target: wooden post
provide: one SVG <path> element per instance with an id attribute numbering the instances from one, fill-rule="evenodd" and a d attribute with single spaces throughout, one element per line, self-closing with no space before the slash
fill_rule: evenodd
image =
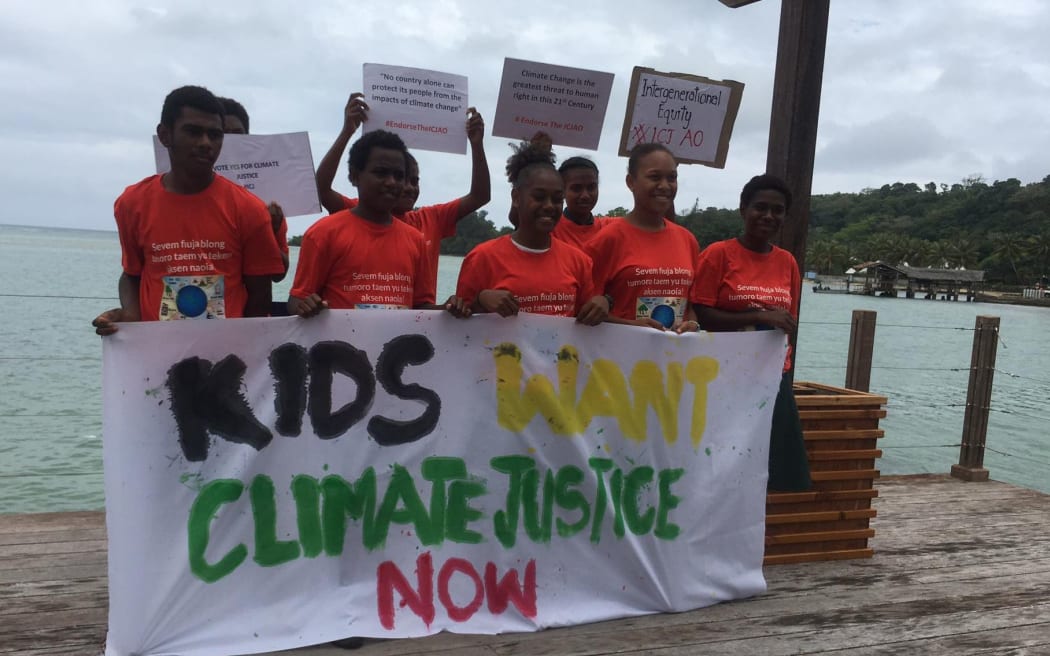
<path id="1" fill-rule="evenodd" d="M 820 102 L 830 0 L 782 0 L 777 57 L 772 104 L 766 171 L 783 179 L 792 191 L 793 201 L 781 228 L 778 244 L 794 254 L 801 272 L 805 271 L 805 253 Z"/>
<path id="2" fill-rule="evenodd" d="M 852 320 L 846 374 L 844 388 L 865 392 L 869 391 L 877 312 L 869 310 L 854 310 L 852 314 Z"/>
<path id="3" fill-rule="evenodd" d="M 969 381 L 967 395 L 959 463 L 951 467 L 951 476 L 968 481 L 987 481 L 990 473 L 983 465 L 990 404 L 997 349 L 1000 318 L 992 316 L 978 316 L 976 320 Z"/>
<path id="4" fill-rule="evenodd" d="M 792 204 L 784 219 L 777 243 L 795 256 L 800 272 L 805 275 L 805 256 L 815 151 L 830 0 L 782 0 L 767 157 L 766 172 L 782 178 L 793 194 Z M 797 335 L 793 335 L 791 341 L 794 351 L 793 364 L 798 361 Z M 798 311 L 802 313 L 800 297 Z"/>

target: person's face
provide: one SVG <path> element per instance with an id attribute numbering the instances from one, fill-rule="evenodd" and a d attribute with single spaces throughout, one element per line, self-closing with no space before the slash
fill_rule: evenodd
<path id="1" fill-rule="evenodd" d="M 575 217 L 585 217 L 591 214 L 598 201 L 598 175 L 594 170 L 587 168 L 578 168 L 567 171 L 563 177 L 565 192 L 565 202 L 568 213 Z"/>
<path id="2" fill-rule="evenodd" d="M 224 136 L 222 118 L 219 114 L 212 114 L 190 107 L 183 107 L 171 128 L 163 125 L 158 125 L 157 134 L 162 144 L 168 148 L 172 170 L 196 176 L 210 174 L 220 153 Z"/>
<path id="3" fill-rule="evenodd" d="M 751 200 L 747 206 L 741 208 L 740 212 L 744 222 L 744 232 L 749 239 L 757 243 L 768 243 L 774 238 L 781 228 L 787 210 L 785 197 L 781 192 L 774 190 L 760 190 Z"/>
<path id="4" fill-rule="evenodd" d="M 403 154 L 397 150 L 377 147 L 371 149 L 365 167 L 359 171 L 351 171 L 351 181 L 357 189 L 360 203 L 376 211 L 392 213 L 399 203 L 403 192 L 405 177 L 405 160 Z"/>
<path id="5" fill-rule="evenodd" d="M 670 212 L 677 190 L 677 163 L 669 153 L 662 151 L 654 151 L 639 159 L 636 174 L 627 174 L 627 185 L 632 192 L 636 208 L 666 217 Z"/>
<path id="6" fill-rule="evenodd" d="M 562 213 L 564 197 L 564 188 L 561 176 L 553 169 L 540 169 L 532 173 L 523 185 L 512 190 L 512 211 L 517 215 L 517 229 L 527 236 L 542 236 L 552 232 Z"/>
<path id="7" fill-rule="evenodd" d="M 410 211 L 414 208 L 420 192 L 419 185 L 419 170 L 418 165 L 411 160 L 406 168 L 408 169 L 402 193 L 397 206 L 394 211 L 397 214 L 403 214 Z"/>
<path id="8" fill-rule="evenodd" d="M 242 121 L 238 117 L 231 114 L 228 114 L 224 116 L 223 129 L 226 134 L 248 134 L 248 131 Z"/>

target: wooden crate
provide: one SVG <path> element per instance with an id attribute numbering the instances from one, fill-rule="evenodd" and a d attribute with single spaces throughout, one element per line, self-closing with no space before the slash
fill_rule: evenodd
<path id="1" fill-rule="evenodd" d="M 878 421 L 886 415 L 887 397 L 809 382 L 796 382 L 794 386 L 795 397 L 799 408 L 813 484 L 810 491 L 799 493 L 774 493 L 767 496 L 765 565 L 872 557 L 873 553 L 867 542 L 875 533 L 868 523 L 877 513 L 870 505 L 879 492 L 872 485 L 879 474 L 875 461 L 881 454 L 876 442 L 884 435 Z"/>

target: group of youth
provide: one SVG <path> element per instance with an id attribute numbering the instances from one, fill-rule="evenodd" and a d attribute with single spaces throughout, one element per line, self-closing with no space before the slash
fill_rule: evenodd
<path id="1" fill-rule="evenodd" d="M 166 97 L 156 133 L 170 155 L 171 170 L 128 187 L 114 204 L 124 267 L 118 283 L 120 307 L 104 312 L 92 322 L 99 334 L 113 334 L 119 323 L 199 316 L 237 318 L 287 313 L 307 318 L 329 309 L 412 308 L 442 310 L 464 318 L 480 312 L 508 317 L 524 312 L 573 317 L 582 324 L 614 323 L 677 331 L 795 330 L 801 278 L 793 255 L 772 244 L 792 200 L 784 181 L 769 175 L 754 176 L 740 194 L 742 235 L 701 248 L 693 234 L 669 219 L 677 189 L 677 163 L 668 148 L 651 142 L 634 147 L 628 161 L 626 181 L 635 206 L 622 218 L 594 217 L 599 185 L 598 167 L 589 159 L 574 156 L 557 167 L 550 140 L 541 134 L 516 146 L 505 167 L 510 184 L 512 233 L 478 245 L 463 260 L 455 295 L 436 305 L 437 267 L 441 239 L 454 235 L 457 222 L 487 203 L 491 196 L 482 117 L 471 107 L 466 124 L 472 169 L 469 193 L 444 204 L 415 208 L 420 178 L 418 164 L 397 135 L 380 129 L 366 133 L 349 148 L 349 178 L 357 198 L 346 197 L 331 189 L 336 170 L 352 135 L 368 116 L 362 94 L 352 95 L 345 108 L 343 129 L 316 171 L 320 200 L 329 213 L 304 233 L 288 304 L 271 304 L 271 283 L 284 277 L 288 268 L 286 222 L 278 205 L 267 205 L 240 186 L 213 173 L 225 132 L 247 132 L 248 118 L 244 108 L 201 87 L 181 87 Z M 806 489 L 810 483 L 797 413 L 791 392 L 789 354 L 774 413 L 769 486 L 775 489 Z"/>

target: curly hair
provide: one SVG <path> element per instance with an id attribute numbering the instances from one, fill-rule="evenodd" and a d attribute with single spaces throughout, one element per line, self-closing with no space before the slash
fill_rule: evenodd
<path id="1" fill-rule="evenodd" d="M 365 134 L 352 145 L 349 152 L 348 160 L 349 168 L 353 171 L 363 171 L 367 165 L 371 151 L 375 148 L 382 148 L 399 151 L 403 155 L 406 166 L 406 175 L 409 158 L 409 154 L 407 148 L 401 138 L 396 134 L 383 130 L 376 130 Z"/>
<path id="2" fill-rule="evenodd" d="M 543 132 L 537 132 L 530 141 L 523 141 L 518 144 L 511 144 L 513 154 L 507 159 L 506 170 L 508 180 L 514 188 L 518 188 L 527 181 L 532 172 L 539 169 L 549 169 L 558 172 L 554 165 L 556 158 L 552 150 L 552 142 L 549 136 Z"/>

